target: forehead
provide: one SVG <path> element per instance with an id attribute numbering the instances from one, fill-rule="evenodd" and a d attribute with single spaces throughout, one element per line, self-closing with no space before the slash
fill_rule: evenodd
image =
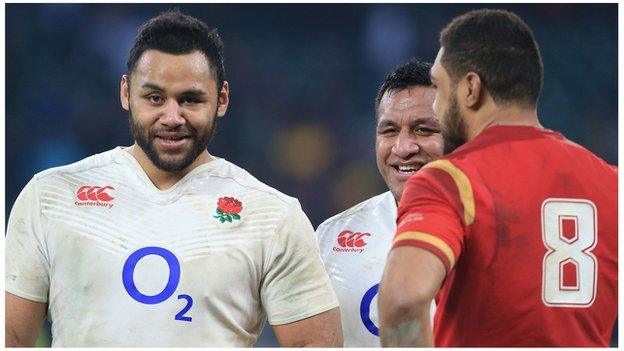
<path id="1" fill-rule="evenodd" d="M 442 67 L 441 60 L 444 52 L 444 48 L 440 48 L 440 49 L 437 54 L 436 58 L 430 72 L 431 77 L 435 79 L 439 79 L 442 78 L 442 77 L 445 72 L 444 67 Z"/>
<path id="2" fill-rule="evenodd" d="M 176 55 L 154 50 L 146 50 L 138 60 L 131 78 L 154 83 L 172 83 L 179 82 L 207 84 L 214 80 L 211 72 L 209 63 L 204 54 L 199 51 L 194 51 L 187 54 Z"/>
<path id="3" fill-rule="evenodd" d="M 432 106 L 435 96 L 435 90 L 430 87 L 412 87 L 404 89 L 386 92 L 381 99 L 379 107 L 379 120 L 388 119 L 396 119 L 408 117 L 418 118 L 421 117 L 431 117 L 433 114 Z"/>

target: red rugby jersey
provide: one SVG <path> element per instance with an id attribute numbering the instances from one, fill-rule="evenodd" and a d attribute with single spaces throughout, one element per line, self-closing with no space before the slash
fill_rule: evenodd
<path id="1" fill-rule="evenodd" d="M 445 157 L 426 166 L 407 182 L 398 210 L 398 227 L 392 248 L 408 245 L 424 248 L 438 256 L 446 266 L 448 274 L 436 299 L 438 306 L 434 322 L 435 346 L 608 346 L 617 311 L 617 169 L 556 132 L 528 126 L 508 126 L 496 125 L 488 128 L 475 138 Z"/>

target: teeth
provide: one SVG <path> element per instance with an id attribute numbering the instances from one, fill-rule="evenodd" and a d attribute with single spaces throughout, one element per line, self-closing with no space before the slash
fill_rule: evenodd
<path id="1" fill-rule="evenodd" d="M 402 165 L 398 166 L 398 170 L 404 172 L 412 172 L 417 170 L 417 167 L 412 165 L 400 166 Z"/>

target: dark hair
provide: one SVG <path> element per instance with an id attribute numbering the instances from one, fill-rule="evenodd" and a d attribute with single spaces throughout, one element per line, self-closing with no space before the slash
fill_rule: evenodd
<path id="1" fill-rule="evenodd" d="M 415 86 L 430 87 L 432 86 L 430 75 L 431 64 L 426 62 L 419 61 L 413 58 L 408 61 L 396 66 L 386 77 L 379 89 L 375 101 L 375 111 L 378 111 L 379 105 L 383 96 L 386 92 L 390 93 L 399 90 L 401 90 Z"/>
<path id="2" fill-rule="evenodd" d="M 535 107 L 542 87 L 543 75 L 543 65 L 539 50 L 530 28 L 524 23 L 520 17 L 510 12 L 502 10 L 483 9 L 471 11 L 454 19 L 440 32 L 440 44 L 444 49 L 444 53 L 440 60 L 454 84 L 464 75 L 469 72 L 474 72 L 479 75 L 483 85 L 497 103 L 515 103 Z"/>
<path id="3" fill-rule="evenodd" d="M 140 57 L 146 50 L 152 49 L 175 55 L 190 53 L 197 50 L 205 55 L 209 63 L 211 71 L 217 84 L 219 92 L 225 79 L 225 73 L 223 53 L 223 43 L 216 29 L 211 29 L 203 22 L 193 17 L 181 13 L 177 8 L 163 13 L 149 20 L 141 26 L 131 49 L 126 63 L 129 75 L 133 72 Z"/>

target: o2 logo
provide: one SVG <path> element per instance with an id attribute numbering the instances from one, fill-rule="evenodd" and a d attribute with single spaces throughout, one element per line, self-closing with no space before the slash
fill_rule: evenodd
<path id="1" fill-rule="evenodd" d="M 379 283 L 374 285 L 366 291 L 362 298 L 360 305 L 360 316 L 363 323 L 367 330 L 375 336 L 379 336 L 379 330 L 370 317 L 370 309 L 372 302 L 374 298 L 378 293 Z"/>
<path id="2" fill-rule="evenodd" d="M 125 289 L 130 296 L 138 302 L 150 305 L 161 303 L 173 295 L 179 284 L 181 271 L 179 262 L 175 255 L 169 250 L 159 247 L 145 247 L 137 250 L 130 255 L 124 264 L 122 271 L 122 281 Z M 144 257 L 150 255 L 156 255 L 161 257 L 167 262 L 169 269 L 169 277 L 165 288 L 159 293 L 155 295 L 145 295 L 138 290 L 134 281 L 134 273 L 137 263 Z M 178 300 L 183 299 L 187 302 L 186 306 L 179 312 L 175 315 L 174 319 L 177 320 L 191 322 L 193 318 L 185 315 L 193 305 L 193 299 L 188 295 L 182 294 L 177 296 Z"/>

